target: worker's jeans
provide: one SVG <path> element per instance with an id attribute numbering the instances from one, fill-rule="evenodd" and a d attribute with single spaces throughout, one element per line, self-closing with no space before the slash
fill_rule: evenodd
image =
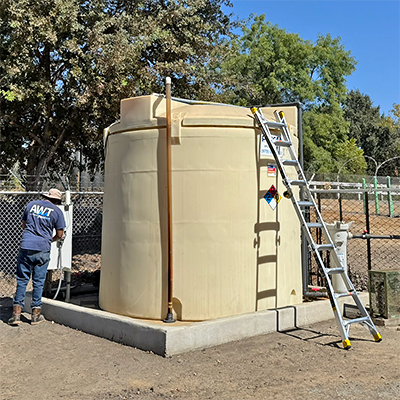
<path id="1" fill-rule="evenodd" d="M 20 249 L 17 264 L 17 288 L 13 303 L 15 305 L 19 305 L 23 308 L 25 299 L 26 289 L 31 276 L 32 276 L 33 291 L 32 296 L 31 308 L 41 308 L 42 302 L 42 297 L 43 289 L 50 257 L 50 252 L 45 252 L 32 250 Z"/>

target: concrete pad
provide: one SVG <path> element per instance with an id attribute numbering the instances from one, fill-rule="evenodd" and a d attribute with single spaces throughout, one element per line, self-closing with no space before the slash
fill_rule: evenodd
<path id="1" fill-rule="evenodd" d="M 376 318 L 373 318 L 373 323 L 374 321 L 375 326 L 388 326 L 386 327 L 400 326 L 400 318 L 397 317 L 393 318 L 385 318 L 380 317 Z"/>
<path id="2" fill-rule="evenodd" d="M 296 305 L 213 320 L 200 322 L 178 322 L 171 324 L 165 324 L 159 321 L 142 320 L 115 314 L 100 310 L 78 306 L 74 304 L 43 298 L 42 312 L 46 319 L 91 334 L 164 356 L 169 356 L 251 337 L 277 331 L 284 331 L 334 318 L 329 299 L 317 300 Z M 361 293 L 360 298 L 365 305 L 368 301 L 368 293 Z M 30 298 L 28 294 L 24 311 L 30 312 Z M 341 305 L 346 302 L 342 299 L 338 299 Z"/>

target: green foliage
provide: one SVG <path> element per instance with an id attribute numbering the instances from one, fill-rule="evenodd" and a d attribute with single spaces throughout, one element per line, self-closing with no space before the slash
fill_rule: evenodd
<path id="1" fill-rule="evenodd" d="M 363 150 L 358 147 L 355 139 L 351 138 L 338 144 L 335 150 L 335 157 L 338 162 L 339 167 L 338 172 L 346 174 L 362 175 L 366 172 L 367 164 L 365 159 Z"/>
<path id="2" fill-rule="evenodd" d="M 350 91 L 344 105 L 344 114 L 345 118 L 350 124 L 349 137 L 354 138 L 363 150 L 365 155 L 373 158 L 375 162 L 371 159 L 367 157 L 368 169 L 369 174 L 375 174 L 377 166 L 389 159 L 400 155 L 400 137 L 399 114 L 399 109 L 398 105 L 394 104 L 394 108 L 389 117 L 381 115 L 379 107 L 374 107 L 372 102 L 369 96 L 363 94 L 357 91 Z M 379 174 L 398 175 L 398 171 L 400 164 L 397 159 L 392 162 L 386 164 L 379 169 Z"/>
<path id="3" fill-rule="evenodd" d="M 2 90 L 0 90 L 0 95 L 4 97 L 5 100 L 10 101 L 10 102 L 15 100 L 16 98 L 16 94 L 13 92 L 9 90 L 8 91 Z"/>
<path id="4" fill-rule="evenodd" d="M 299 101 L 310 107 L 314 105 L 320 105 L 329 106 L 340 103 L 345 97 L 347 91 L 345 77 L 353 72 L 355 68 L 355 60 L 343 46 L 338 38 L 333 39 L 329 34 L 325 36 L 319 36 L 315 43 L 301 39 L 297 34 L 289 33 L 275 25 L 265 21 L 265 15 L 255 17 L 250 28 L 243 26 L 243 36 L 233 41 L 232 46 L 235 55 L 222 65 L 222 72 L 226 75 L 227 83 L 223 91 L 223 96 L 226 100 L 237 104 L 248 105 L 255 105 Z"/>
<path id="5" fill-rule="evenodd" d="M 396 131 L 396 130 L 400 129 L 400 104 L 393 103 L 393 109 L 390 111 L 388 116 L 382 116 L 383 119 L 382 126 L 387 127 L 392 131 Z"/>
<path id="6" fill-rule="evenodd" d="M 345 121 L 343 112 L 340 108 L 336 108 L 334 113 L 331 109 L 325 110 L 322 106 L 317 109 L 308 111 L 304 116 L 304 124 L 303 128 L 304 142 L 304 152 L 305 168 L 311 172 L 326 173 L 332 172 L 355 173 L 361 174 L 365 172 L 366 168 L 366 164 L 362 150 L 358 148 L 357 144 L 355 139 L 348 139 L 347 132 L 348 134 L 349 123 Z"/>
<path id="7" fill-rule="evenodd" d="M 0 4 L 0 123 L 2 145 L 1 154 L 3 166 L 8 167 L 19 160 L 33 178 L 30 188 L 38 188 L 38 176 L 52 168 L 66 170 L 76 149 L 82 150 L 88 161 L 87 166 L 98 166 L 101 153 L 101 130 L 119 117 L 119 99 L 163 90 L 165 76 L 171 76 L 175 95 L 194 98 L 212 99 L 215 93 L 213 88 L 220 84 L 216 66 L 229 49 L 225 42 L 231 31 L 230 17 L 222 12 L 221 5 L 229 5 L 229 0 L 90 0 L 3 0 Z"/>

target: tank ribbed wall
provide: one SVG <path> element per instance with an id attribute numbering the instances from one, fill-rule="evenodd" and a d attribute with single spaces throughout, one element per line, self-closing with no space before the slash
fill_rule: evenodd
<path id="1" fill-rule="evenodd" d="M 268 175 L 268 166 L 273 160 L 260 156 L 260 133 L 247 109 L 216 105 L 184 104 L 173 100 L 172 112 L 173 118 L 172 173 L 174 275 L 174 311 L 179 320 L 206 320 L 301 302 L 300 227 L 291 202 L 284 198 L 274 212 L 262 197 L 272 183 L 283 193 L 280 177 Z M 105 186 L 103 220 L 102 267 L 100 287 L 100 307 L 108 311 L 139 318 L 162 319 L 167 314 L 167 211 L 165 117 L 165 100 L 154 95 L 122 101 L 121 123 L 114 126 L 108 140 L 105 173 Z M 296 122 L 296 107 L 286 110 L 287 120 Z"/>

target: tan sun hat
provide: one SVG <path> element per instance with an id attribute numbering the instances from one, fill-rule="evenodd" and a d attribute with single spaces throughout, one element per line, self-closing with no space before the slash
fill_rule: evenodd
<path id="1" fill-rule="evenodd" d="M 58 189 L 52 188 L 47 192 L 43 193 L 43 196 L 47 198 L 59 200 L 63 199 L 62 198 L 62 193 Z"/>

